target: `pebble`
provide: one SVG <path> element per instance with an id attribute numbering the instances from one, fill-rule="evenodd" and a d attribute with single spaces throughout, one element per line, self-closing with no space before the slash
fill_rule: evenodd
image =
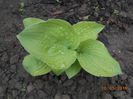
<path id="1" fill-rule="evenodd" d="M 34 86 L 31 84 L 30 83 L 27 87 L 27 92 L 30 93 L 33 89 L 34 91 Z"/>
<path id="2" fill-rule="evenodd" d="M 73 84 L 73 80 L 66 80 L 68 81 L 64 82 L 63 86 L 67 87 L 65 86 L 71 86 Z"/>
<path id="3" fill-rule="evenodd" d="M 121 79 L 124 80 L 125 80 L 129 77 L 128 76 L 127 74 L 123 74 L 122 76 L 121 74 Z"/>
<path id="4" fill-rule="evenodd" d="M 56 94 L 54 98 L 55 99 L 71 99 L 69 95 L 66 95 Z"/>
<path id="5" fill-rule="evenodd" d="M 81 13 L 82 14 L 86 13 L 86 10 L 85 9 L 87 8 L 87 4 L 83 4 L 79 9 L 79 10 Z"/>
<path id="6" fill-rule="evenodd" d="M 104 94 L 103 97 L 103 99 L 113 99 L 111 95 L 109 94 Z"/>
<path id="7" fill-rule="evenodd" d="M 56 94 L 54 98 L 55 99 L 62 99 L 62 98 L 61 94 Z"/>
<path id="8" fill-rule="evenodd" d="M 62 95 L 62 99 L 70 99 L 69 95 Z"/>
<path id="9" fill-rule="evenodd" d="M 10 64 L 14 64 L 18 62 L 19 58 L 19 56 L 17 55 L 15 55 L 11 57 L 10 60 Z"/>

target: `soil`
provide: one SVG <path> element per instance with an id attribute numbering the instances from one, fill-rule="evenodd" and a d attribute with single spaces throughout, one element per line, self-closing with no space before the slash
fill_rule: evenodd
<path id="1" fill-rule="evenodd" d="M 0 99 L 133 99 L 133 0 L 73 0 L 59 0 L 59 3 L 55 0 L 0 0 Z M 69 80 L 66 75 L 63 75 L 58 77 L 52 74 L 52 73 L 45 75 L 37 77 L 32 77 L 23 69 L 22 65 L 22 61 L 24 57 L 27 53 L 20 44 L 18 40 L 17 41 L 16 36 L 23 28 L 22 20 L 26 17 L 33 17 L 40 18 L 46 20 L 50 18 L 59 18 L 67 20 L 73 24 L 74 23 L 84 20 L 92 20 L 106 25 L 106 28 L 100 33 L 99 38 L 107 47 L 112 55 L 121 65 L 122 70 L 124 73 L 123 75 L 110 78 L 103 78 L 95 77 L 89 74 L 82 70 L 77 76 Z M 111 89 L 110 86 L 119 86 L 121 87 L 126 86 L 126 89 L 119 89 L 112 87 Z"/>

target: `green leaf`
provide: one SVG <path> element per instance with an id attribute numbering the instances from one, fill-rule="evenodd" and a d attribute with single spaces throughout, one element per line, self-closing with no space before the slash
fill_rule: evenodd
<path id="1" fill-rule="evenodd" d="M 53 44 L 53 48 L 52 46 L 48 51 L 48 53 L 46 57 L 47 57 L 49 58 L 45 61 L 49 62 L 50 60 L 51 64 L 49 64 L 53 70 L 53 72 L 57 75 L 59 75 L 63 72 L 68 68 L 70 67 L 73 62 L 74 64 L 75 59 L 76 61 L 77 55 L 76 57 L 76 52 L 68 49 L 65 47 L 61 45 L 55 44 L 54 46 Z M 53 65 L 54 64 L 56 65 Z"/>
<path id="2" fill-rule="evenodd" d="M 30 54 L 39 59 L 43 62 L 49 65 L 52 70 L 53 71 L 55 72 L 62 71 L 62 72 L 69 68 L 74 62 L 75 61 L 77 56 L 76 51 L 73 50 L 79 45 L 79 41 L 78 36 L 74 31 L 71 25 L 65 24 L 62 22 L 61 21 L 56 23 L 56 19 L 54 19 L 53 22 L 51 21 L 42 22 L 31 26 L 27 28 L 24 29 L 17 37 L 20 41 L 20 42 L 23 46 Z"/>
<path id="3" fill-rule="evenodd" d="M 69 79 L 73 77 L 80 72 L 81 68 L 81 67 L 78 61 L 77 61 L 73 64 L 72 65 L 72 66 L 67 69 L 66 72 L 67 75 Z"/>
<path id="4" fill-rule="evenodd" d="M 80 42 L 90 39 L 95 39 L 93 40 L 97 39 L 98 35 L 98 34 L 102 29 L 103 31 L 104 25 L 99 24 L 95 22 L 87 21 L 83 21 L 78 23 L 73 25 L 73 27 L 75 31 L 76 32 L 77 32 L 80 38 Z"/>
<path id="5" fill-rule="evenodd" d="M 105 47 L 104 44 L 99 41 L 93 40 L 88 40 L 83 42 L 82 42 L 80 46 L 79 47 L 78 52 L 79 50 L 78 58 L 79 62 L 83 69 L 87 71 L 89 73 L 96 76 L 111 77 L 122 73 L 118 62 L 114 59 L 111 56 Z"/>
<path id="6" fill-rule="evenodd" d="M 24 26 L 25 28 L 39 23 L 41 22 L 45 22 L 46 21 L 36 18 L 26 18 L 23 20 Z"/>
<path id="7" fill-rule="evenodd" d="M 59 26 L 61 26 L 60 29 L 62 33 L 64 33 L 64 37 L 61 38 L 64 39 L 65 38 L 67 40 L 65 41 L 70 40 L 70 43 L 68 43 L 69 44 L 72 42 L 72 45 L 71 46 L 69 45 L 68 46 L 69 49 L 77 49 L 78 45 L 79 47 L 80 41 L 79 42 L 80 39 L 78 35 L 74 30 L 72 27 L 72 25 L 68 22 L 64 20 L 58 19 L 50 19 L 49 18 L 48 23 L 55 24 Z M 66 44 L 67 46 L 67 42 L 65 42 L 65 46 Z M 62 31 L 61 28 L 64 28 L 65 30 L 62 29 Z M 64 45 L 64 41 L 62 44 Z M 61 35 L 60 33 L 59 35 Z"/>
<path id="8" fill-rule="evenodd" d="M 48 66 L 48 65 L 39 60 L 35 58 L 31 55 L 28 55 L 24 58 L 23 63 L 24 69 L 33 76 L 37 76 L 49 73 L 51 70 Z"/>

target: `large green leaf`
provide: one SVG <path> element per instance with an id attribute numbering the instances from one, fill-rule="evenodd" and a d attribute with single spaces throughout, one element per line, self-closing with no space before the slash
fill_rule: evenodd
<path id="1" fill-rule="evenodd" d="M 76 34 L 71 26 L 60 21 L 61 22 L 57 22 L 59 23 L 53 22 L 57 20 L 55 19 L 54 18 L 52 23 L 51 19 L 50 21 L 43 22 L 36 24 L 24 29 L 17 37 L 20 41 L 24 48 L 31 54 L 35 57 L 39 59 L 43 62 L 49 65 L 54 72 L 62 72 L 67 69 L 73 64 L 76 59 L 77 55 L 76 56 L 76 51 L 73 50 L 78 46 L 79 42 L 78 35 Z"/>
<path id="2" fill-rule="evenodd" d="M 76 24 L 73 25 L 74 30 L 77 32 L 80 38 L 80 40 L 81 42 L 89 39 L 97 39 L 98 35 L 98 34 L 102 29 L 103 31 L 104 25 L 99 24 L 95 22 L 87 21 L 83 21 L 81 22 L 80 22 Z"/>
<path id="3" fill-rule="evenodd" d="M 49 64 L 53 70 L 53 71 L 56 75 L 60 75 L 63 71 L 70 67 L 73 62 L 74 64 L 75 59 L 76 61 L 77 55 L 76 57 L 76 52 L 68 49 L 65 47 L 61 45 L 55 44 L 54 46 L 49 49 L 46 57 L 50 57 L 45 61 L 51 62 L 51 64 Z M 54 63 L 55 65 L 56 66 L 53 65 Z"/>
<path id="4" fill-rule="evenodd" d="M 118 62 L 110 56 L 109 52 L 107 50 L 104 45 L 104 44 L 99 41 L 93 40 L 88 40 L 83 42 L 82 42 L 80 46 L 79 47 L 78 52 L 79 50 L 78 57 L 79 63 L 80 63 L 84 70 L 85 70 L 89 73 L 96 76 L 111 77 L 122 73 Z"/>
<path id="5" fill-rule="evenodd" d="M 24 26 L 25 28 L 39 23 L 41 22 L 45 22 L 46 21 L 36 18 L 25 18 L 23 21 Z"/>
<path id="6" fill-rule="evenodd" d="M 60 35 L 62 34 L 58 34 L 62 37 L 62 39 L 65 39 L 63 42 L 59 42 L 62 43 L 64 46 L 64 44 L 68 46 L 69 49 L 77 49 L 78 45 L 79 47 L 80 39 L 77 32 L 76 33 L 72 27 L 72 25 L 68 22 L 64 20 L 58 19 L 50 19 L 49 18 L 48 23 L 55 24 L 62 27 L 58 28 L 58 29 L 62 30 L 59 32 L 62 32 L 63 36 L 63 37 Z M 66 44 L 68 43 L 66 42 L 64 42 L 65 40 L 70 42 L 68 44 L 72 43 L 72 45 L 71 46 Z"/>
<path id="7" fill-rule="evenodd" d="M 80 72 L 81 68 L 81 67 L 78 61 L 76 61 L 76 62 L 72 64 L 72 66 L 67 69 L 66 72 L 67 75 L 69 79 L 73 77 Z"/>
<path id="8" fill-rule="evenodd" d="M 23 63 L 24 69 L 33 76 L 37 76 L 49 73 L 51 70 L 48 66 L 48 65 L 39 60 L 35 58 L 31 55 L 28 55 L 24 58 Z"/>

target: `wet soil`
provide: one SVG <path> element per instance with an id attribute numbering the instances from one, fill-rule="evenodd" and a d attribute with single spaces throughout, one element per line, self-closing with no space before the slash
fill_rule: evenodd
<path id="1" fill-rule="evenodd" d="M 73 0 L 59 0 L 59 3 L 55 0 L 0 0 L 0 99 L 133 99 L 133 0 Z M 90 20 L 94 21 L 99 22 L 106 25 L 106 28 L 101 32 L 99 36 L 99 40 L 100 40 L 105 44 L 112 55 L 121 65 L 122 70 L 125 74 L 111 78 L 101 78 L 95 77 L 89 74 L 82 70 L 77 76 L 70 80 L 64 75 L 57 77 L 51 73 L 43 76 L 35 77 L 30 76 L 22 67 L 22 61 L 24 57 L 27 53 L 20 44 L 16 37 L 16 36 L 23 28 L 22 20 L 27 17 L 33 17 L 40 18 L 46 20 L 50 18 L 59 18 L 64 19 L 72 23 L 72 24 L 83 20 Z M 113 86 L 118 86 L 124 89 L 121 89 Z"/>

